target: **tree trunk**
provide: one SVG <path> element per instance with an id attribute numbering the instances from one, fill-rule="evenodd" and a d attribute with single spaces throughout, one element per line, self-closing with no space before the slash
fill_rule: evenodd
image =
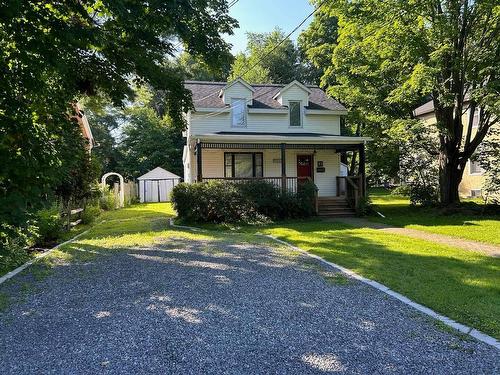
<path id="1" fill-rule="evenodd" d="M 446 205 L 452 205 L 460 202 L 459 193 L 459 185 L 463 176 L 463 168 L 461 164 L 453 155 L 449 155 L 446 149 L 440 150 L 439 161 L 439 177 L 440 199 L 441 204 Z"/>

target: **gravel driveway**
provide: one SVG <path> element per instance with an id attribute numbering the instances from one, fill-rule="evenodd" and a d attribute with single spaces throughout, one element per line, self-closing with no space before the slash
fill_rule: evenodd
<path id="1" fill-rule="evenodd" d="M 431 320 L 405 305 L 365 285 L 342 276 L 299 254 L 263 245 L 178 239 L 172 239 L 153 247 L 104 252 L 91 261 L 70 263 L 56 267 L 52 274 L 37 281 L 32 271 L 26 272 L 0 287 L 1 292 L 17 297 L 0 315 L 0 374 L 49 373 L 67 374 L 88 373 L 124 373 L 227 374 L 256 373 L 302 374 L 336 372 L 358 374 L 389 373 L 402 374 L 492 374 L 500 372 L 500 352 L 492 347 L 448 332 Z"/>

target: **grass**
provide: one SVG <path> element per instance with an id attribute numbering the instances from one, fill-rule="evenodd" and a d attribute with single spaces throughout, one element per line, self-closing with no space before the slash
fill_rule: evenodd
<path id="1" fill-rule="evenodd" d="M 475 213 L 466 213 L 444 214 L 435 208 L 411 207 L 408 199 L 404 197 L 394 196 L 390 194 L 388 190 L 382 189 L 372 189 L 369 193 L 376 210 L 384 214 L 385 218 L 377 217 L 371 218 L 371 220 L 396 226 L 409 228 L 471 240 L 497 245 L 500 245 L 500 216 L 485 216 Z M 477 204 L 476 201 L 471 200 L 469 204 Z"/>
<path id="2" fill-rule="evenodd" d="M 416 301 L 458 321 L 476 328 L 500 339 L 500 259 L 486 256 L 480 253 L 471 252 L 425 241 L 364 228 L 354 228 L 341 223 L 314 221 L 307 222 L 283 223 L 271 226 L 256 228 L 246 227 L 240 229 L 249 232 L 259 231 L 265 234 L 269 234 L 294 244 L 303 249 L 354 271 L 359 274 L 382 283 Z"/>

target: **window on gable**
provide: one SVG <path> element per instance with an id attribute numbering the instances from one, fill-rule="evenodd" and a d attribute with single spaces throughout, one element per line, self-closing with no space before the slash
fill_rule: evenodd
<path id="1" fill-rule="evenodd" d="M 225 170 L 225 177 L 234 178 L 246 178 L 263 177 L 263 153 L 225 153 L 225 162 L 224 166 Z"/>
<path id="2" fill-rule="evenodd" d="M 290 127 L 301 127 L 302 125 L 301 106 L 301 102 L 299 101 L 290 101 L 289 104 L 289 115 Z"/>
<path id="3" fill-rule="evenodd" d="M 232 124 L 232 127 L 246 127 L 246 99 L 237 98 L 233 98 L 231 101 Z"/>

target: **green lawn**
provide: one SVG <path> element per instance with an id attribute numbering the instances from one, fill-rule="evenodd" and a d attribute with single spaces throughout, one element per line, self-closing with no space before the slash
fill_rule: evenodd
<path id="1" fill-rule="evenodd" d="M 466 213 L 444 214 L 440 213 L 439 209 L 433 208 L 411 207 L 407 198 L 390 195 L 388 191 L 384 189 L 371 189 L 370 196 L 377 211 L 381 212 L 386 218 L 376 217 L 371 218 L 371 220 L 401 227 L 411 228 L 429 232 L 452 236 L 493 244 L 500 245 L 500 216 L 483 216 L 477 213 Z"/>

